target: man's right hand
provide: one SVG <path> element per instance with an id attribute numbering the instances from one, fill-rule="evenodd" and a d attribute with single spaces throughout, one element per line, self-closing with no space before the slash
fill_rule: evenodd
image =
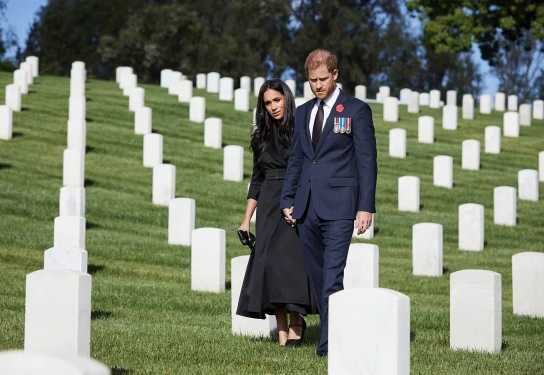
<path id="1" fill-rule="evenodd" d="M 292 216 L 293 212 L 293 207 L 289 207 L 291 208 L 283 208 L 282 210 L 283 216 L 288 225 L 293 225 L 297 222 L 296 221 Z"/>

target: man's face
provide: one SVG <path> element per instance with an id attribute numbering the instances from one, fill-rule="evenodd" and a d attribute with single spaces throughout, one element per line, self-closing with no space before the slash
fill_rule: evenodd
<path id="1" fill-rule="evenodd" d="M 308 78 L 311 89 L 314 94 L 318 99 L 323 100 L 327 98 L 336 88 L 336 82 L 338 75 L 338 70 L 334 70 L 334 71 L 330 73 L 325 64 L 321 64 L 316 68 L 308 71 Z"/>

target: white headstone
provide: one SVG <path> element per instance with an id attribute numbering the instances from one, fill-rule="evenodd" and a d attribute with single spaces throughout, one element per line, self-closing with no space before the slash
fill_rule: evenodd
<path id="1" fill-rule="evenodd" d="M 189 112 L 189 120 L 192 122 L 200 123 L 204 122 L 205 118 L 206 108 L 206 101 L 204 97 L 195 96 L 190 99 Z"/>
<path id="2" fill-rule="evenodd" d="M 398 178 L 398 211 L 415 212 L 420 212 L 420 181 L 419 177 L 413 176 L 403 176 Z"/>
<path id="3" fill-rule="evenodd" d="M 378 102 L 382 103 L 385 98 L 390 96 L 390 88 L 387 86 L 380 86 L 376 98 Z"/>
<path id="4" fill-rule="evenodd" d="M 508 111 L 518 112 L 518 99 L 516 95 L 509 95 L 508 98 Z"/>
<path id="5" fill-rule="evenodd" d="M 539 180 L 540 182 L 544 182 L 544 151 L 540 151 L 538 155 L 539 175 Z"/>
<path id="6" fill-rule="evenodd" d="M 405 295 L 392 290 L 380 288 L 359 288 L 339 291 L 329 296 L 329 311 L 328 374 L 408 375 L 410 371 L 410 299 Z"/>
<path id="7" fill-rule="evenodd" d="M 181 72 L 174 71 L 169 74 L 168 79 L 168 94 L 170 95 L 179 96 L 181 89 L 180 84 L 183 79 Z"/>
<path id="8" fill-rule="evenodd" d="M 35 79 L 39 74 L 39 58 L 35 56 L 27 56 L 25 60 L 26 61 L 31 65 L 32 69 L 32 73 Z"/>
<path id="9" fill-rule="evenodd" d="M 126 76 L 125 76 L 122 83 L 123 95 L 125 96 L 129 96 L 133 89 L 137 87 L 137 76 L 134 74 L 130 74 Z"/>
<path id="10" fill-rule="evenodd" d="M 152 133 L 152 109 L 148 107 L 138 107 L 135 112 L 135 122 L 134 130 L 135 134 L 144 135 Z"/>
<path id="11" fill-rule="evenodd" d="M 439 108 L 440 106 L 440 100 L 441 94 L 439 90 L 431 90 L 430 92 L 430 96 L 429 107 L 432 108 Z"/>
<path id="12" fill-rule="evenodd" d="M 206 87 L 207 76 L 203 73 L 200 73 L 196 75 L 196 88 L 199 89 L 205 89 Z"/>
<path id="13" fill-rule="evenodd" d="M 412 91 L 408 99 L 408 105 L 407 109 L 408 113 L 419 113 L 419 93 L 414 91 Z"/>
<path id="14" fill-rule="evenodd" d="M 0 139 L 4 140 L 8 140 L 12 139 L 13 127 L 13 120 L 12 111 L 9 106 L 4 105 L 0 105 Z"/>
<path id="15" fill-rule="evenodd" d="M 544 284 L 544 252 L 522 252 L 512 256 L 512 283 L 513 313 L 516 315 L 544 318 Z"/>
<path id="16" fill-rule="evenodd" d="M 384 98 L 383 99 L 383 118 L 385 122 L 398 122 L 399 118 L 399 103 L 397 98 L 395 97 L 386 97 Z"/>
<path id="17" fill-rule="evenodd" d="M 459 204 L 458 213 L 458 245 L 460 250 L 473 251 L 481 251 L 484 249 L 485 233 L 485 226 L 484 205 L 473 203 Z"/>
<path id="18" fill-rule="evenodd" d="M 499 154 L 501 149 L 501 128 L 497 126 L 487 126 L 485 129 L 485 153 L 494 154 Z"/>
<path id="19" fill-rule="evenodd" d="M 419 94 L 419 105 L 422 106 L 429 106 L 430 101 L 430 97 L 429 93 L 425 92 Z"/>
<path id="20" fill-rule="evenodd" d="M 495 95 L 494 107 L 496 111 L 499 111 L 504 112 L 505 110 L 505 104 L 506 98 L 505 93 L 501 92 L 497 92 Z"/>
<path id="21" fill-rule="evenodd" d="M 224 229 L 214 228 L 199 228 L 192 231 L 191 258 L 191 290 L 220 293 L 225 291 L 225 277 L 226 237 Z"/>
<path id="22" fill-rule="evenodd" d="M 54 248 L 61 249 L 80 249 L 84 250 L 86 248 L 85 244 L 86 230 L 86 221 L 84 217 L 74 216 L 57 216 L 54 221 Z"/>
<path id="23" fill-rule="evenodd" d="M 90 354 L 91 297 L 91 276 L 85 273 L 66 270 L 40 270 L 27 275 L 26 280 L 25 315 L 25 329 L 24 348 L 25 352 L 47 354 L 58 357 L 67 357 L 82 356 L 88 358 Z"/>
<path id="24" fill-rule="evenodd" d="M 249 91 L 239 88 L 241 89 L 236 89 L 234 92 L 234 109 L 237 111 L 241 111 L 245 112 L 249 111 Z"/>
<path id="25" fill-rule="evenodd" d="M 412 226 L 412 270 L 414 275 L 423 276 L 441 276 L 443 273 L 443 228 L 441 224 L 431 223 L 419 223 Z"/>
<path id="26" fill-rule="evenodd" d="M 204 146 L 217 149 L 221 149 L 222 145 L 222 121 L 220 118 L 210 117 L 205 120 L 204 125 Z"/>
<path id="27" fill-rule="evenodd" d="M 249 259 L 249 255 L 243 256 L 233 257 L 231 261 L 231 330 L 233 335 L 247 336 L 252 337 L 271 337 L 277 328 L 276 324 L 276 320 L 274 316 L 266 315 L 266 319 L 254 319 L 242 316 L 236 314 L 239 299 L 247 266 Z"/>
<path id="28" fill-rule="evenodd" d="M 207 93 L 218 93 L 219 91 L 219 86 L 220 74 L 216 72 L 211 72 L 207 74 L 206 89 Z"/>
<path id="29" fill-rule="evenodd" d="M 533 118 L 536 119 L 540 120 L 544 120 L 544 101 L 542 100 L 535 100 L 533 103 Z"/>
<path id="30" fill-rule="evenodd" d="M 521 104 L 519 107 L 519 124 L 522 126 L 531 126 L 531 104 Z"/>
<path id="31" fill-rule="evenodd" d="M 506 137 L 515 137 L 515 138 L 519 137 L 520 130 L 519 127 L 519 114 L 516 112 L 505 112 L 503 115 L 503 135 Z"/>
<path id="32" fill-rule="evenodd" d="M 364 244 L 359 243 L 355 244 L 350 244 L 346 264 L 344 271 L 344 289 L 363 288 L 377 288 L 379 285 L 379 249 L 377 245 L 371 244 Z"/>
<path id="33" fill-rule="evenodd" d="M 451 106 L 457 106 L 457 91 L 455 90 L 448 90 L 447 93 L 446 105 Z"/>
<path id="34" fill-rule="evenodd" d="M 462 142 L 462 169 L 469 170 L 480 170 L 480 143 L 478 140 L 470 139 L 471 140 L 466 140 Z"/>
<path id="35" fill-rule="evenodd" d="M 133 74 L 133 70 L 131 67 L 125 66 L 118 66 L 116 69 L 116 81 L 120 88 L 121 88 L 122 85 L 127 76 Z"/>
<path id="36" fill-rule="evenodd" d="M 483 114 L 490 114 L 492 110 L 492 103 L 491 96 L 486 94 L 485 95 L 481 95 L 479 99 L 480 109 L 480 113 Z"/>
<path id="37" fill-rule="evenodd" d="M 39 353 L 26 352 L 27 351 L 8 351 L 0 352 L 0 373 L 12 375 L 56 375 L 60 374 L 65 375 L 110 375 L 111 373 L 109 368 L 103 364 L 93 359 L 80 356 L 78 357 L 67 357 L 60 358 L 55 356 Z"/>
<path id="38" fill-rule="evenodd" d="M 154 205 L 167 206 L 171 200 L 175 198 L 176 184 L 176 167 L 171 164 L 160 164 L 160 165 L 153 167 L 152 188 L 152 201 Z"/>
<path id="39" fill-rule="evenodd" d="M 81 150 L 73 149 L 65 149 L 63 156 L 63 186 L 70 187 L 84 187 L 85 165 L 84 155 Z"/>
<path id="40" fill-rule="evenodd" d="M 501 275 L 495 272 L 483 270 L 463 270 L 450 274 L 450 347 L 455 350 L 479 351 L 493 353 L 500 353 L 502 342 L 502 298 Z"/>
<path id="41" fill-rule="evenodd" d="M 229 77 L 221 77 L 219 81 L 219 100 L 224 101 L 232 101 L 233 99 L 234 86 L 234 82 L 233 78 Z"/>
<path id="42" fill-rule="evenodd" d="M 421 143 L 430 144 L 434 143 L 434 121 L 433 117 L 429 116 L 420 116 L 418 119 L 418 142 Z"/>
<path id="43" fill-rule="evenodd" d="M 401 128 L 394 128 L 389 131 L 389 156 L 396 158 L 406 158 L 406 130 Z"/>
<path id="44" fill-rule="evenodd" d="M 168 88 L 170 83 L 170 76 L 172 72 L 172 70 L 170 69 L 162 69 L 160 73 L 160 87 L 164 88 Z"/>
<path id="45" fill-rule="evenodd" d="M 195 200 L 190 198 L 177 198 L 170 200 L 168 207 L 169 207 L 168 236 L 168 243 L 172 245 L 176 245 L 191 246 L 191 238 L 192 232 L 195 227 L 195 216 L 196 209 Z"/>
<path id="46" fill-rule="evenodd" d="M 144 134 L 143 143 L 143 166 L 148 168 L 152 168 L 162 164 L 163 160 L 163 139 L 162 135 L 154 133 Z"/>
<path id="47" fill-rule="evenodd" d="M 291 79 L 289 79 L 284 81 L 285 83 L 289 88 L 294 97 L 295 95 L 296 97 L 296 81 Z"/>
<path id="48" fill-rule="evenodd" d="M 223 179 L 229 181 L 241 182 L 243 179 L 243 170 L 244 154 L 244 150 L 242 146 L 234 145 L 229 145 L 224 147 L 223 172 Z"/>
<path id="49" fill-rule="evenodd" d="M 400 94 L 399 97 L 400 104 L 407 105 L 412 92 L 409 88 L 404 88 L 400 90 Z"/>
<path id="50" fill-rule="evenodd" d="M 367 90 L 365 85 L 357 85 L 355 88 L 355 96 L 356 98 L 364 101 L 367 97 Z M 312 96 L 308 97 L 308 99 L 309 99 L 313 98 L 313 94 L 312 92 Z M 304 96 L 306 97 L 306 90 Z M 308 89 L 309 87 L 309 82 L 308 84 Z M 310 92 L 311 94 L 311 90 L 310 88 Z"/>
<path id="51" fill-rule="evenodd" d="M 193 84 L 191 80 L 187 80 L 185 79 L 178 82 L 178 87 L 177 92 L 178 98 L 178 102 L 183 103 L 190 103 L 190 101 L 193 95 Z"/>
<path id="52" fill-rule="evenodd" d="M 455 106 L 449 106 L 447 105 L 443 107 L 442 120 L 442 125 L 444 129 L 451 130 L 455 130 L 457 129 L 458 119 L 457 107 Z"/>
<path id="53" fill-rule="evenodd" d="M 19 88 L 22 95 L 24 95 L 28 94 L 29 86 L 29 84 L 27 80 L 26 74 L 23 70 L 19 69 L 18 69 L 14 71 L 13 76 L 14 77 L 13 81 Z"/>
<path id="54" fill-rule="evenodd" d="M 449 188 L 449 189 L 453 188 L 453 159 L 451 156 L 440 155 L 433 157 L 433 185 L 435 186 Z"/>
<path id="55" fill-rule="evenodd" d="M 248 92 L 251 92 L 251 78 L 248 76 L 243 76 L 241 77 L 240 78 L 240 88 L 242 88 L 248 90 Z"/>
<path id="56" fill-rule="evenodd" d="M 22 107 L 22 101 L 20 89 L 18 85 L 14 84 L 8 84 L 5 89 L 5 103 L 11 110 L 16 112 L 20 112 Z"/>
<path id="57" fill-rule="evenodd" d="M 462 100 L 462 118 L 470 120 L 474 119 L 474 100 L 471 94 L 464 94 Z"/>
<path id="58" fill-rule="evenodd" d="M 129 111 L 134 112 L 139 108 L 144 106 L 144 99 L 145 93 L 144 89 L 140 87 L 136 87 L 130 92 L 129 97 Z"/>
<path id="59" fill-rule="evenodd" d="M 253 90 L 255 97 L 258 97 L 261 86 L 264 84 L 265 80 L 265 78 L 261 77 L 255 77 L 253 83 Z"/>
<path id="60" fill-rule="evenodd" d="M 518 197 L 520 200 L 535 201 L 539 201 L 539 190 L 538 171 L 530 169 L 526 169 L 518 171 Z"/>
<path id="61" fill-rule="evenodd" d="M 85 192 L 85 188 L 79 187 L 63 187 L 60 189 L 59 204 L 59 216 L 68 216 L 85 217 L 85 209 L 86 205 Z"/>
<path id="62" fill-rule="evenodd" d="M 499 186 L 494 188 L 494 209 L 493 214 L 494 220 L 494 224 L 498 225 L 515 226 L 517 223 L 517 195 L 516 188 L 508 186 Z"/>

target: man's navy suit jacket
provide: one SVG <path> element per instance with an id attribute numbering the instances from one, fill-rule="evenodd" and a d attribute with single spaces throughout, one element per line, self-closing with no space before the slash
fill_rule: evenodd
<path id="1" fill-rule="evenodd" d="M 310 114 L 317 99 L 311 100 L 297 108 L 295 116 L 295 127 L 288 165 L 282 191 L 280 203 L 281 208 L 294 207 L 293 218 L 302 219 L 311 193 L 316 212 L 321 219 L 328 220 L 354 219 L 358 210 L 375 213 L 375 196 L 377 172 L 376 145 L 372 116 L 370 107 L 362 101 L 344 94 L 342 89 L 332 109 L 323 128 L 322 135 L 314 152 L 309 129 Z M 333 133 L 334 118 L 351 118 L 351 133 Z"/>

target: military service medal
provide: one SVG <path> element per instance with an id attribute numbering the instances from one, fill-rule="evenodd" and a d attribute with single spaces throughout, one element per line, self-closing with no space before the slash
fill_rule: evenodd
<path id="1" fill-rule="evenodd" d="M 340 118 L 338 117 L 334 117 L 334 125 L 333 132 L 336 134 L 338 134 L 340 130 Z"/>
<path id="2" fill-rule="evenodd" d="M 347 134 L 351 133 L 351 117 L 335 117 L 334 120 L 334 125 L 333 132 L 336 134 L 340 133 L 343 134 Z"/>

